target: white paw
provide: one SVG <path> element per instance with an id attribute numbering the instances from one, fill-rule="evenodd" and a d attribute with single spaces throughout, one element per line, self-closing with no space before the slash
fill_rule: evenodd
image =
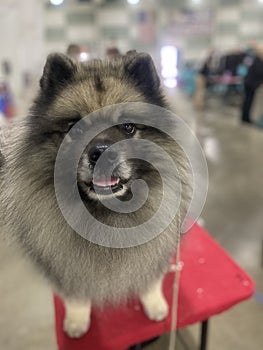
<path id="1" fill-rule="evenodd" d="M 163 296 L 161 297 L 148 299 L 146 303 L 144 300 L 143 305 L 144 311 L 148 318 L 151 320 L 159 322 L 165 319 L 168 315 L 169 307 L 164 297 Z"/>
<path id="2" fill-rule="evenodd" d="M 81 317 L 66 317 L 64 320 L 63 328 L 69 337 L 74 338 L 78 338 L 84 335 L 88 330 L 90 326 L 90 320 L 79 318 Z"/>

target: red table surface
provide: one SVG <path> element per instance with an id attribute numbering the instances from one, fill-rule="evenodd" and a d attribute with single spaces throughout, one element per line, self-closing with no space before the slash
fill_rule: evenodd
<path id="1" fill-rule="evenodd" d="M 199 226 L 195 224 L 190 231 L 183 236 L 181 247 L 181 260 L 183 264 L 180 279 L 177 329 L 182 327 L 205 320 L 214 315 L 222 312 L 234 305 L 250 297 L 253 293 L 255 288 L 252 280 L 231 258 L 213 238 Z M 144 314 L 139 301 L 130 302 L 126 307 L 110 308 L 100 311 L 93 308 L 91 318 L 91 326 L 87 334 L 79 339 L 70 339 L 63 331 L 64 306 L 61 300 L 55 295 L 54 300 L 55 304 L 56 332 L 59 350 L 123 350 L 134 344 L 144 341 L 170 331 L 171 323 L 171 311 L 165 320 L 161 322 L 150 321 Z M 170 271 L 165 278 L 163 286 L 164 293 L 171 310 L 172 298 L 172 288 L 174 272 Z"/>

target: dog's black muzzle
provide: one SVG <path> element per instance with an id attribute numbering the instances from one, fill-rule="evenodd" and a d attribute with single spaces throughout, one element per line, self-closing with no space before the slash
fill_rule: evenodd
<path id="1" fill-rule="evenodd" d="M 105 152 L 110 146 L 111 145 L 101 144 L 97 144 L 88 150 L 88 158 L 91 165 L 95 165 L 98 160 L 104 151 Z M 106 155 L 105 161 L 110 164 L 114 163 L 117 160 L 118 156 L 117 152 L 116 152 L 113 150 L 108 150 L 107 153 L 107 157 Z"/>

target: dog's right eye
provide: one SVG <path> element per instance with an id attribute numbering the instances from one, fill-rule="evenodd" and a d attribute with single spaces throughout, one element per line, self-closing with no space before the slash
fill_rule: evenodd
<path id="1" fill-rule="evenodd" d="M 67 132 L 69 132 L 75 124 L 74 122 L 71 122 L 67 124 Z"/>
<path id="2" fill-rule="evenodd" d="M 66 133 L 70 132 L 73 137 L 73 135 L 76 136 L 80 135 L 84 132 L 83 131 L 80 126 L 81 125 L 76 125 L 78 121 L 72 121 L 67 124 L 67 128 Z"/>
<path id="3" fill-rule="evenodd" d="M 78 126 L 72 126 L 69 130 L 72 137 L 78 137 L 82 135 L 83 134 L 83 130 Z"/>

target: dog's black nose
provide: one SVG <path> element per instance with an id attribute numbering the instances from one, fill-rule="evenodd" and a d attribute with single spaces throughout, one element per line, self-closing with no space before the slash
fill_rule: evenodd
<path id="1" fill-rule="evenodd" d="M 95 165 L 101 155 L 108 147 L 107 145 L 96 145 L 96 146 L 91 148 L 88 153 L 89 161 L 92 165 Z M 106 158 L 108 162 L 113 163 L 117 158 L 117 154 L 116 152 L 112 150 L 108 150 L 107 154 L 107 158 Z"/>

